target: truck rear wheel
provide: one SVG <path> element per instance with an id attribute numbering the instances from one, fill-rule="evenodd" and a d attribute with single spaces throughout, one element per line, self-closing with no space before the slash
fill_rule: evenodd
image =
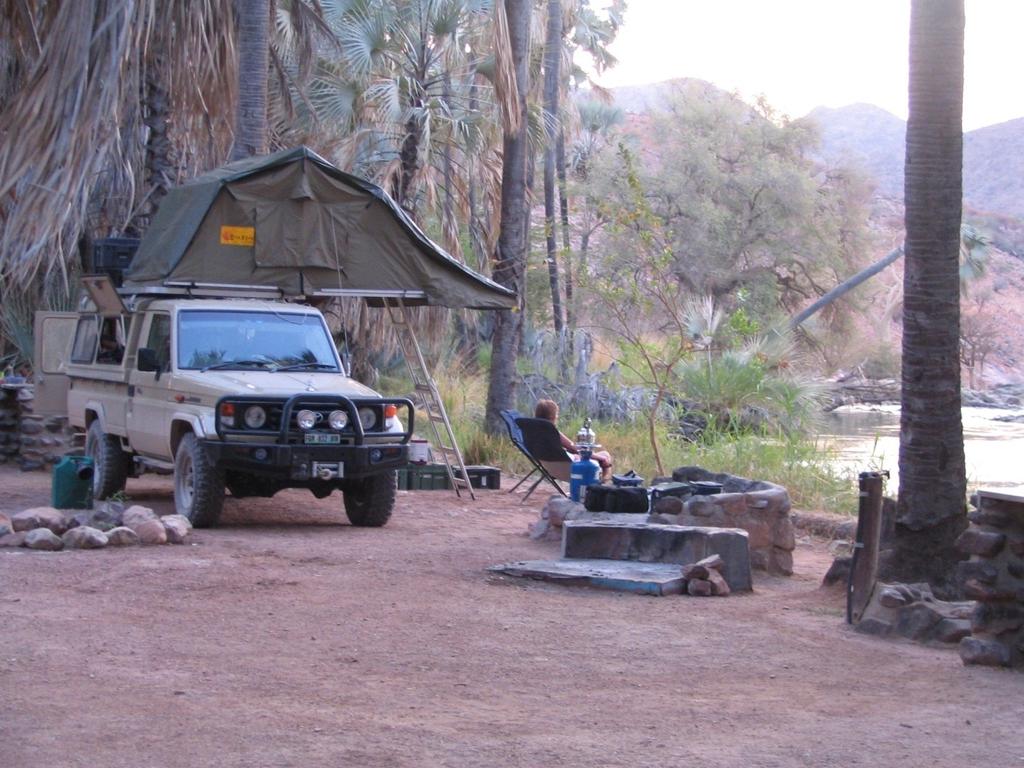
<path id="1" fill-rule="evenodd" d="M 98 500 L 105 499 L 125 489 L 128 471 L 127 464 L 127 457 L 121 449 L 120 442 L 116 436 L 105 433 L 99 421 L 95 419 L 87 430 L 85 453 L 93 461 L 93 497 Z"/>
<path id="2" fill-rule="evenodd" d="M 396 473 L 392 470 L 381 474 L 355 480 L 346 481 L 343 492 L 346 515 L 353 526 L 366 527 L 381 527 L 387 523 L 392 513 L 396 495 Z"/>
<path id="3" fill-rule="evenodd" d="M 174 483 L 174 491 L 176 512 L 188 518 L 194 527 L 201 528 L 213 527 L 217 525 L 223 507 L 225 492 L 225 484 L 223 472 L 217 469 L 194 434 L 190 433 L 183 436 L 175 454 Z"/>

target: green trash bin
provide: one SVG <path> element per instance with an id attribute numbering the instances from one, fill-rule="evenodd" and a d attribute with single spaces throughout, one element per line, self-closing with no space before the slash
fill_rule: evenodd
<path id="1" fill-rule="evenodd" d="M 93 460 L 87 456 L 66 455 L 53 467 L 51 505 L 58 509 L 90 509 L 93 504 Z"/>

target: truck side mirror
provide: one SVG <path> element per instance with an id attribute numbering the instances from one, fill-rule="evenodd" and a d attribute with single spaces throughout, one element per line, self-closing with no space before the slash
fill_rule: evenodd
<path id="1" fill-rule="evenodd" d="M 138 370 L 144 372 L 155 372 L 159 374 L 161 367 L 155 350 L 151 348 L 139 348 L 137 353 L 138 357 L 137 366 Z"/>

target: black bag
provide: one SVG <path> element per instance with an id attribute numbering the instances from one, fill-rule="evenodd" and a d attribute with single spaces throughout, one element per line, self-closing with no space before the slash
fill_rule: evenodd
<path id="1" fill-rule="evenodd" d="M 600 512 L 638 514 L 646 514 L 649 510 L 649 502 L 647 489 L 639 487 L 621 487 L 602 485 L 592 485 L 587 487 L 584 499 L 584 507 L 589 511 Z"/>

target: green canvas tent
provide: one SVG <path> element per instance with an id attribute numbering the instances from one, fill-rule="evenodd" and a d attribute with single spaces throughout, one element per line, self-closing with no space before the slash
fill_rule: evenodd
<path id="1" fill-rule="evenodd" d="M 515 294 L 464 266 L 429 239 L 380 187 L 339 170 L 305 146 L 225 165 L 168 192 L 125 275 L 124 290 L 139 292 L 154 288 L 240 286 L 277 289 L 285 296 L 351 295 L 371 298 L 402 298 L 405 304 L 501 310 L 515 306 Z"/>

